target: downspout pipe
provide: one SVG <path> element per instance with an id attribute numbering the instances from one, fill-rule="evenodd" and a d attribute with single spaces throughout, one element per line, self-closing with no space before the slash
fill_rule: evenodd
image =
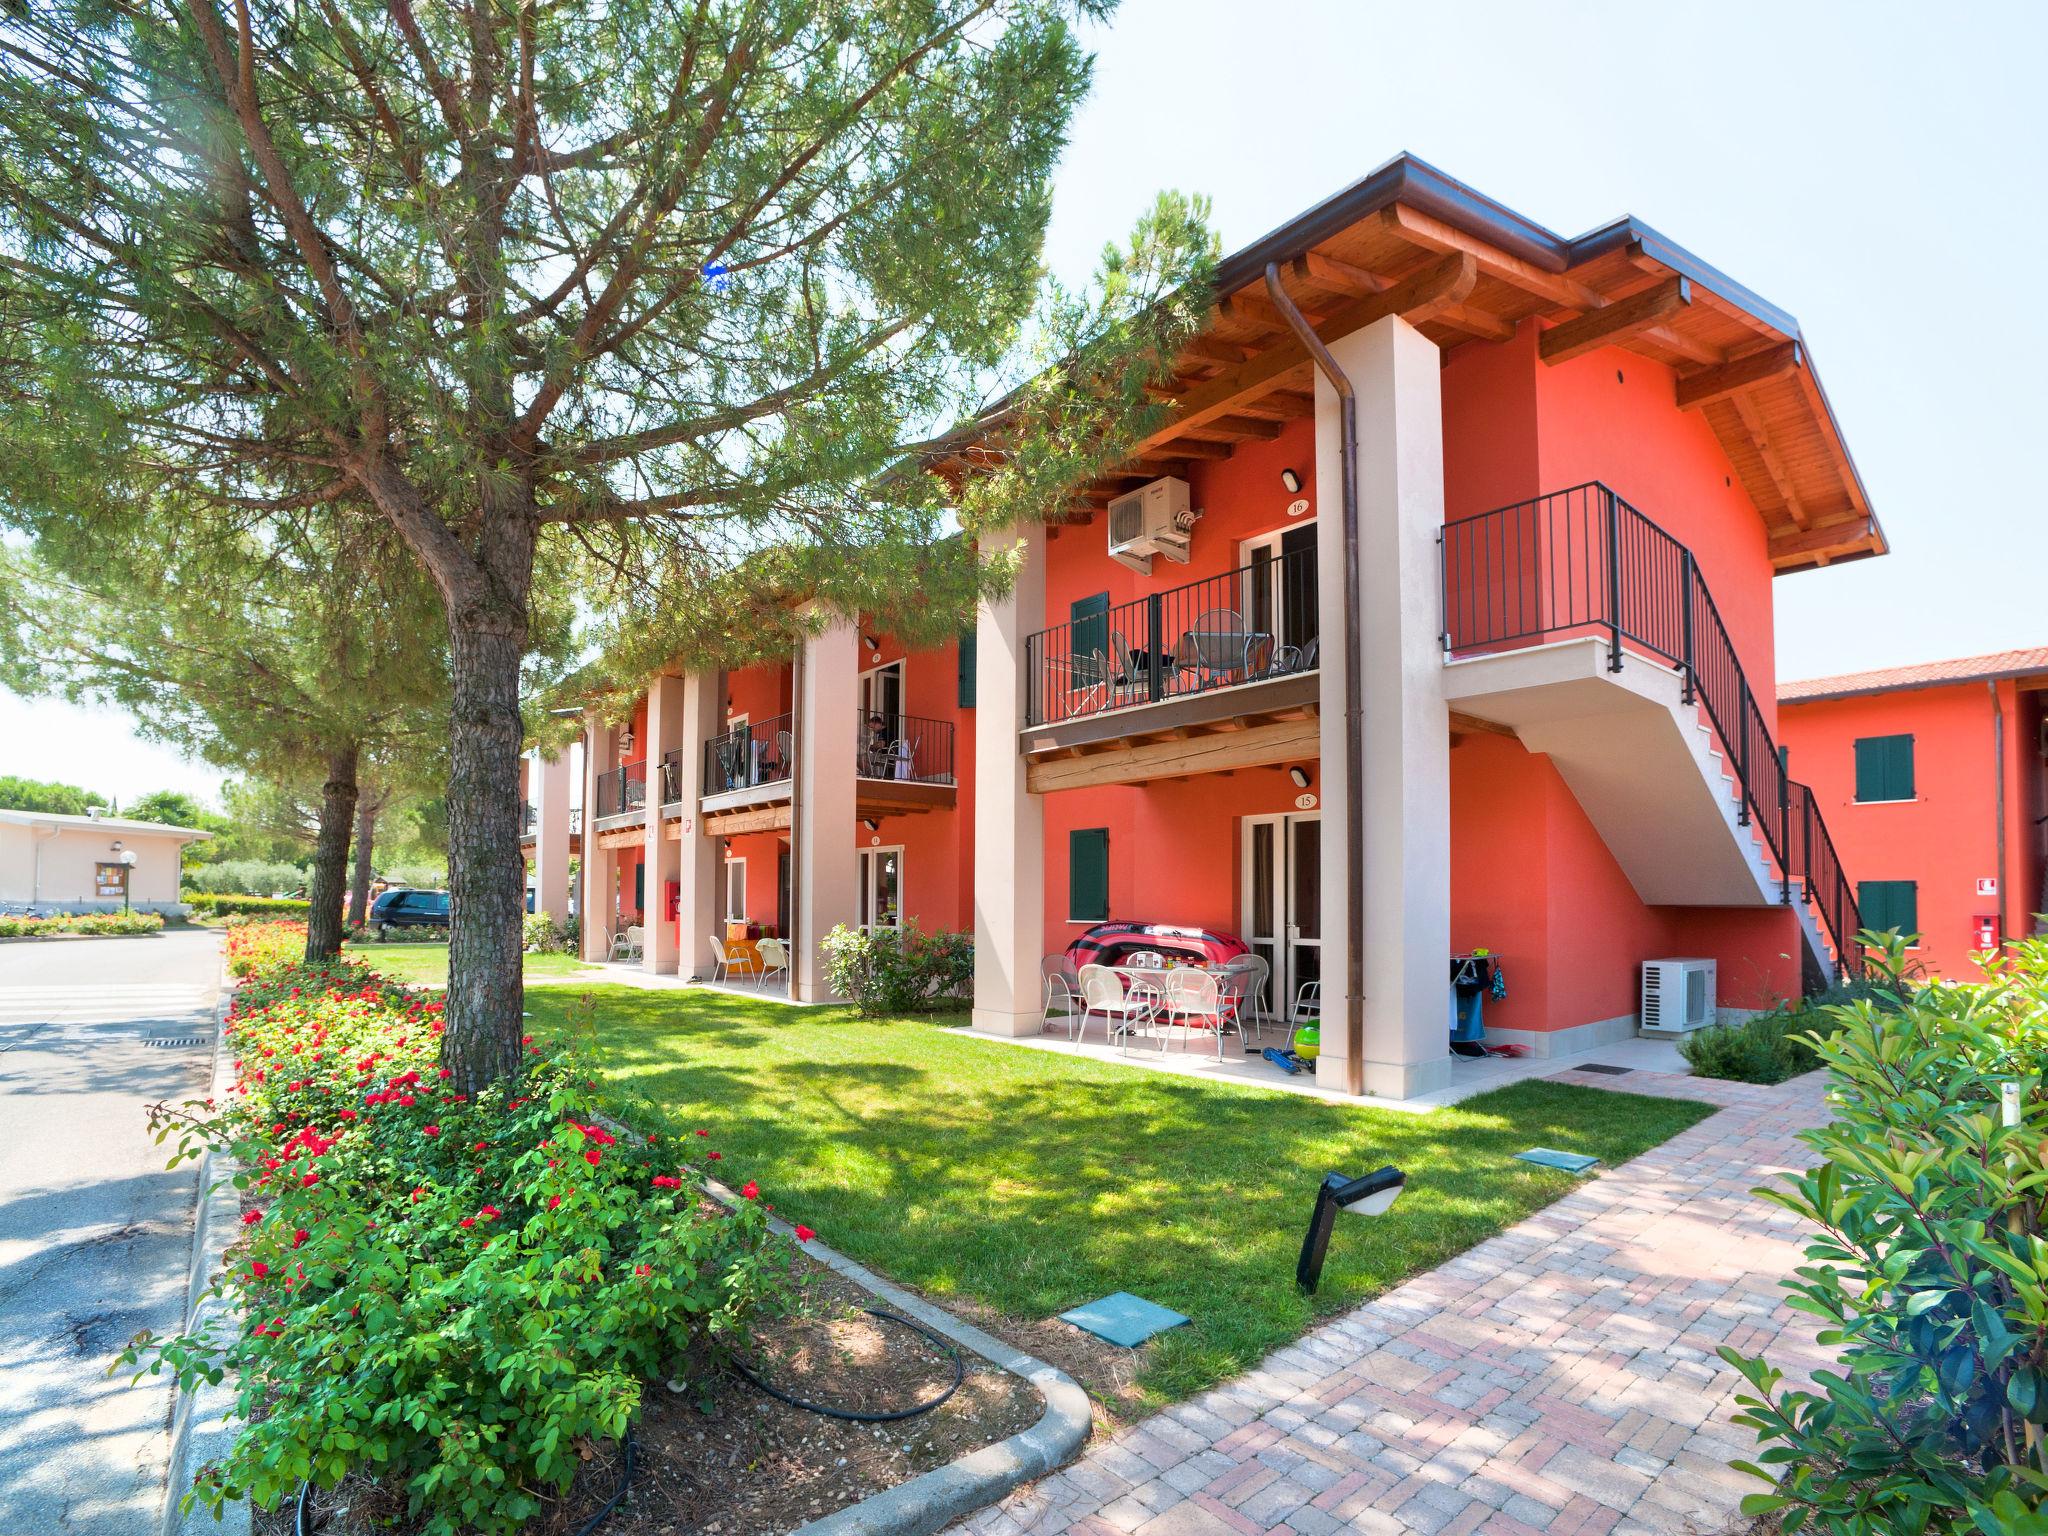
<path id="1" fill-rule="evenodd" d="M 1364 1092 L 1363 938 L 1365 838 L 1362 811 L 1363 745 L 1362 679 L 1360 675 L 1361 622 L 1357 404 L 1352 382 L 1284 289 L 1277 263 L 1267 262 L 1264 273 L 1268 297 L 1339 398 L 1341 427 L 1340 456 L 1343 633 L 1345 836 L 1346 866 L 1344 911 L 1339 916 L 1345 940 L 1345 1090 L 1358 1096 Z"/>
<path id="2" fill-rule="evenodd" d="M 807 735 L 804 703 L 806 642 L 799 640 L 791 661 L 790 759 L 790 821 L 789 942 L 791 946 L 789 971 L 786 984 L 790 1000 L 798 1001 L 799 987 L 796 979 L 802 964 L 803 926 L 810 919 L 802 899 L 803 886 L 801 857 L 803 830 L 803 787 Z M 821 954 L 814 959 L 814 966 L 823 964 Z"/>

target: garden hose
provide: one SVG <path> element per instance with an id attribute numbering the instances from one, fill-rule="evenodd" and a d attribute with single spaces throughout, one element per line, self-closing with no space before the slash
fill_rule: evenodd
<path id="1" fill-rule="evenodd" d="M 864 1308 L 867 1314 L 880 1320 L 899 1324 L 920 1334 L 947 1354 L 953 1365 L 953 1380 L 944 1390 L 927 1402 L 906 1409 L 884 1412 L 865 1412 L 840 1409 L 804 1400 L 785 1393 L 756 1376 L 744 1363 L 735 1358 L 731 1363 L 741 1377 L 768 1395 L 788 1405 L 840 1420 L 855 1422 L 888 1422 L 904 1420 L 931 1411 L 949 1399 L 964 1381 L 964 1364 L 957 1348 L 951 1342 L 914 1320 L 879 1307 Z"/>
<path id="2" fill-rule="evenodd" d="M 575 1532 L 573 1536 L 591 1536 L 617 1508 L 626 1496 L 636 1465 L 636 1444 L 630 1424 L 624 1439 L 624 1459 L 620 1483 L 610 1499 Z M 310 1536 L 307 1521 L 312 1484 L 307 1481 L 302 1483 L 296 1503 L 294 1527 L 295 1536 Z"/>

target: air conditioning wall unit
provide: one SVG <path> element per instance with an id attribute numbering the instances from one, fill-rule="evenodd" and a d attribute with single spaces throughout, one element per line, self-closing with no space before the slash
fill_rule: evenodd
<path id="1" fill-rule="evenodd" d="M 1640 1033 L 1645 1036 L 1670 1038 L 1717 1023 L 1717 961 L 1705 958 L 1668 958 L 1645 961 L 1641 968 Z"/>
<path id="2" fill-rule="evenodd" d="M 1151 572 L 1151 556 L 1158 554 L 1181 564 L 1188 561 L 1196 515 L 1191 509 L 1189 483 L 1176 477 L 1164 477 L 1111 500 L 1107 507 L 1107 544 L 1109 556 L 1143 575 Z"/>

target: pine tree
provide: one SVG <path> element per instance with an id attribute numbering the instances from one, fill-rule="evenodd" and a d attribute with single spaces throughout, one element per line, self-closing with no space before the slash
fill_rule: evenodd
<path id="1" fill-rule="evenodd" d="M 440 595 L 450 667 L 449 851 L 453 918 L 445 1059 L 464 1090 L 518 1069 L 523 866 L 517 838 L 522 666 L 555 583 L 597 580 L 606 596 L 723 601 L 662 638 L 729 634 L 794 590 L 828 602 L 889 585 L 944 533 L 1044 514 L 1158 419 L 1143 388 L 1189 323 L 1213 249 L 1197 206 L 1166 199 L 1087 294 L 1048 293 L 1039 264 L 1053 168 L 1091 67 L 1074 27 L 1107 17 L 1111 0 L 556 0 L 465 0 L 419 7 L 373 0 L 45 0 L 0 19 L 0 354 L 0 518 L 33 528 L 71 495 L 141 506 L 174 485 L 195 542 L 314 507 L 352 538 L 369 527 L 397 536 Z M 1065 358 L 1004 407 L 997 473 L 968 490 L 927 473 L 945 427 L 977 408 L 1006 361 Z M 612 625 L 613 654 L 631 651 L 629 629 Z"/>

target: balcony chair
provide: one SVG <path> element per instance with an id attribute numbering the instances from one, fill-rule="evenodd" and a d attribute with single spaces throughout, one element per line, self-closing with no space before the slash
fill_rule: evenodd
<path id="1" fill-rule="evenodd" d="M 761 971 L 758 979 L 761 989 L 766 991 L 769 980 L 779 975 L 787 986 L 791 978 L 791 957 L 788 942 L 775 938 L 762 938 L 755 943 L 761 964 Z"/>
<path id="2" fill-rule="evenodd" d="M 794 770 L 793 732 L 787 730 L 778 730 L 775 735 L 777 757 L 767 777 L 775 779 L 791 776 Z"/>
<path id="3" fill-rule="evenodd" d="M 1149 694 L 1149 679 L 1133 648 L 1121 633 L 1113 633 L 1110 638 L 1111 658 L 1111 671 L 1109 681 L 1112 692 L 1112 704 L 1115 703 L 1114 693 L 1118 688 L 1123 691 L 1125 704 L 1131 702 L 1134 695 Z"/>
<path id="4" fill-rule="evenodd" d="M 1175 646 L 1175 666 L 1195 672 L 1197 689 L 1221 685 L 1250 675 L 1254 639 L 1242 615 L 1234 610 L 1210 610 L 1200 614 Z"/>
<path id="5" fill-rule="evenodd" d="M 1065 953 L 1045 957 L 1041 963 L 1042 993 L 1042 1012 L 1049 1018 L 1056 1002 L 1059 1006 L 1059 1012 L 1066 1016 L 1069 1027 L 1070 1041 L 1074 1039 L 1080 1014 L 1081 990 L 1079 971 Z"/>
<path id="6" fill-rule="evenodd" d="M 1067 691 L 1070 695 L 1066 715 L 1070 717 L 1092 713 L 1101 706 L 1109 686 L 1110 672 L 1109 660 L 1105 652 L 1098 650 L 1069 656 L 1065 665 L 1068 673 Z"/>
<path id="7" fill-rule="evenodd" d="M 1273 675 L 1285 675 L 1313 670 L 1319 668 L 1319 637 L 1311 637 L 1303 646 L 1281 645 L 1275 653 L 1271 668 Z"/>
<path id="8" fill-rule="evenodd" d="M 634 924 L 613 936 L 607 958 L 608 962 L 623 960 L 636 961 L 644 958 L 645 928 Z"/>
<path id="9" fill-rule="evenodd" d="M 1080 968 L 1079 977 L 1083 1009 L 1079 1023 L 1079 1034 L 1070 1034 L 1070 1040 L 1084 1036 L 1088 1018 L 1100 1013 L 1105 1021 L 1108 1038 L 1114 1042 L 1121 1035 L 1126 1041 L 1134 1028 L 1151 1023 L 1157 1017 L 1158 995 L 1145 985 L 1129 983 L 1121 973 L 1108 966 L 1088 965 Z"/>
<path id="10" fill-rule="evenodd" d="M 1245 972 L 1250 977 L 1244 1000 L 1249 1009 L 1251 1023 L 1256 1035 L 1262 1039 L 1264 1018 L 1268 1005 L 1268 991 L 1270 980 L 1270 965 L 1263 957 L 1252 952 L 1232 959 L 1225 967 L 1226 973 Z"/>

